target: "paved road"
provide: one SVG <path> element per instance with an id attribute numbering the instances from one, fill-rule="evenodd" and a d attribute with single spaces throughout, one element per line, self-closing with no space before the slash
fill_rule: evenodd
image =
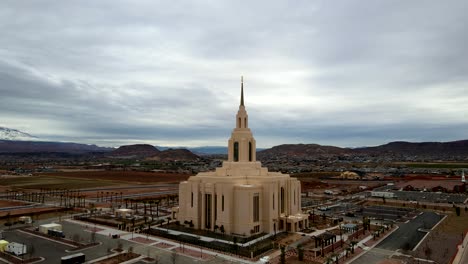
<path id="1" fill-rule="evenodd" d="M 396 250 L 404 248 L 413 249 L 427 233 L 419 230 L 424 229 L 429 230 L 443 218 L 443 216 L 430 212 L 425 212 L 407 223 L 400 224 L 398 229 L 387 237 L 376 246 L 352 262 L 354 264 L 363 264 L 376 263 L 381 260 L 386 259 L 390 256 L 395 253 Z"/>
<path id="2" fill-rule="evenodd" d="M 26 245 L 27 253 L 24 257 L 29 258 L 30 256 L 35 257 L 41 256 L 46 258 L 46 263 L 60 263 L 60 257 L 65 255 L 65 250 L 73 249 L 73 247 L 58 243 L 35 236 L 30 234 L 24 233 L 18 230 L 3 231 L 4 239 L 10 242 L 15 242 L 20 243 Z"/>
<path id="3" fill-rule="evenodd" d="M 425 212 L 407 223 L 399 225 L 401 227 L 376 246 L 379 248 L 396 251 L 395 250 L 403 248 L 412 249 L 415 247 L 426 234 L 426 232 L 418 231 L 418 229 L 430 229 L 437 223 L 441 220 L 443 216 L 430 212 Z"/>

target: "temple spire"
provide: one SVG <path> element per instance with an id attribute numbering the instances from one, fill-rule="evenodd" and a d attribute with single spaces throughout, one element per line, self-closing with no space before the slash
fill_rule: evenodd
<path id="1" fill-rule="evenodd" d="M 244 100 L 243 85 L 243 76 L 241 76 L 241 100 L 240 105 L 243 106 L 244 106 Z"/>

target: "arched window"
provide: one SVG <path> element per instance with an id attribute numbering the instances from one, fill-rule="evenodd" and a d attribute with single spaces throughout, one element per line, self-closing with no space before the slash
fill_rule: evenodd
<path id="1" fill-rule="evenodd" d="M 238 142 L 234 142 L 234 160 L 235 162 L 239 161 L 239 144 Z"/>
<path id="2" fill-rule="evenodd" d="M 239 116 L 238 120 L 238 124 L 237 127 L 240 128 L 241 128 L 241 119 Z"/>
<path id="3" fill-rule="evenodd" d="M 283 213 L 284 213 L 285 205 L 285 200 L 284 189 L 285 188 L 281 187 L 280 196 L 280 212 Z"/>
<path id="4" fill-rule="evenodd" d="M 252 161 L 252 142 L 249 142 L 249 161 Z"/>

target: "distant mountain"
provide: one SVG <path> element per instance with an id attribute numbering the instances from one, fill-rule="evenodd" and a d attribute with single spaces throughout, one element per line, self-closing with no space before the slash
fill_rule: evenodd
<path id="1" fill-rule="evenodd" d="M 358 155 L 364 154 L 375 155 L 402 155 L 442 157 L 457 156 L 464 156 L 468 157 L 468 140 L 460 140 L 462 141 L 444 142 L 424 142 L 416 143 L 399 141 L 373 147 L 347 148 L 343 148 L 331 146 L 324 146 L 316 144 L 288 144 L 276 146 L 257 153 L 258 158 L 267 158 L 285 156 L 303 157 L 336 156 L 349 154 Z"/>
<path id="2" fill-rule="evenodd" d="M 468 140 L 459 140 L 461 141 L 443 142 L 424 142 L 416 143 L 400 141 L 390 143 L 374 147 L 370 147 L 358 148 L 354 151 L 369 153 L 384 153 L 412 155 L 441 155 L 464 156 L 468 156 Z"/>
<path id="3" fill-rule="evenodd" d="M 158 149 L 162 151 L 164 150 L 171 149 L 185 149 L 189 150 L 195 154 L 200 156 L 207 155 L 217 155 L 215 154 L 227 155 L 228 153 L 228 148 L 224 146 L 211 146 L 191 147 L 171 147 L 157 146 Z M 263 148 L 257 148 L 257 151 L 265 150 Z"/>
<path id="4" fill-rule="evenodd" d="M 222 154 L 227 154 L 228 152 L 228 148 L 223 146 L 211 146 L 191 147 L 184 147 L 182 146 L 178 147 L 174 147 L 156 146 L 158 149 L 162 151 L 170 149 L 185 149 L 189 150 L 193 153 L 197 154 L 198 155 L 203 155 Z"/>
<path id="5" fill-rule="evenodd" d="M 112 148 L 99 147 L 95 145 L 79 144 L 77 143 L 59 142 L 28 141 L 0 140 L 0 153 L 37 153 L 41 152 L 46 153 L 63 153 L 78 154 L 94 152 L 107 152 L 113 150 Z"/>
<path id="6" fill-rule="evenodd" d="M 112 157 L 127 158 L 145 158 L 154 156 L 159 154 L 161 152 L 157 148 L 151 145 L 147 144 L 135 144 L 133 145 L 128 145 L 122 146 L 115 150 L 111 152 L 108 156 Z"/>
<path id="7" fill-rule="evenodd" d="M 162 151 L 156 155 L 147 159 L 151 160 L 172 161 L 192 161 L 200 159 L 200 157 L 193 153 L 189 150 L 185 149 L 169 149 Z"/>
<path id="8" fill-rule="evenodd" d="M 292 156 L 310 156 L 333 155 L 338 155 L 345 154 L 351 152 L 350 149 L 331 146 L 324 146 L 316 144 L 285 144 L 283 145 L 275 146 L 269 149 L 264 150 L 258 152 L 257 156 L 260 158 L 265 157 L 272 155 L 277 156 L 285 155 Z"/>
<path id="9" fill-rule="evenodd" d="M 24 132 L 14 129 L 4 127 L 0 127 L 0 140 L 4 140 L 21 141 L 37 141 L 40 140 L 36 137 Z"/>

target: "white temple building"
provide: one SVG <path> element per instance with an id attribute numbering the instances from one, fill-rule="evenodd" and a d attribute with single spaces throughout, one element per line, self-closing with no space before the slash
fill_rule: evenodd
<path id="1" fill-rule="evenodd" d="M 308 218 L 306 214 L 302 214 L 301 207 L 301 184 L 297 179 L 278 172 L 269 172 L 267 168 L 262 167 L 260 162 L 256 160 L 256 142 L 249 127 L 248 118 L 244 103 L 243 84 L 242 79 L 240 104 L 235 121 L 236 125 L 228 142 L 228 160 L 223 162 L 221 167 L 212 172 L 203 172 L 191 177 L 186 181 L 180 183 L 179 192 L 179 208 L 175 210 L 175 217 L 182 223 L 191 222 L 196 229 L 222 230 L 227 234 L 246 236 L 254 235 L 260 232 L 273 233 L 284 231 L 289 231 L 293 232 L 308 227 Z"/>

